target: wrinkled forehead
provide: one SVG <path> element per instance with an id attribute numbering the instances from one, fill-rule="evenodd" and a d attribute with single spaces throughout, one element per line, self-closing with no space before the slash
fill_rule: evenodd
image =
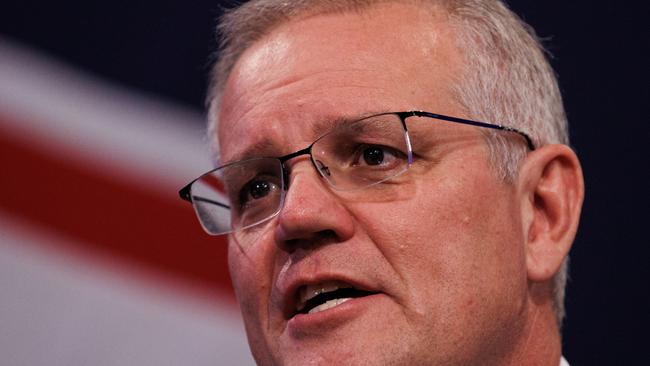
<path id="1" fill-rule="evenodd" d="M 457 53 L 450 40 L 452 36 L 442 17 L 435 17 L 432 12 L 423 12 L 421 7 L 398 4 L 386 4 L 360 13 L 326 14 L 288 22 L 280 26 L 244 52 L 233 69 L 223 92 L 220 106 L 218 136 L 222 163 L 253 155 L 279 155 L 307 145 L 332 125 L 345 120 L 354 120 L 373 113 L 413 109 L 434 109 L 441 113 L 449 110 L 449 84 L 457 73 Z"/>

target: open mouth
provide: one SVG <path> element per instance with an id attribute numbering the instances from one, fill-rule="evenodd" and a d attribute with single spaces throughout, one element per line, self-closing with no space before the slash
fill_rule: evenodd
<path id="1" fill-rule="evenodd" d="M 367 296 L 374 294 L 373 292 L 362 290 L 355 288 L 349 284 L 337 281 L 332 281 L 314 285 L 302 286 L 297 293 L 299 297 L 296 308 L 296 314 L 313 314 L 330 309 L 352 299 Z"/>

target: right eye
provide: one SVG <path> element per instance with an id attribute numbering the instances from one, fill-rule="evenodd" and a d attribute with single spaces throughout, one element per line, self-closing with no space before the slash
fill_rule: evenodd
<path id="1" fill-rule="evenodd" d="M 258 199 L 267 195 L 271 189 L 271 186 L 269 182 L 265 181 L 255 181 L 250 184 L 249 191 L 250 196 L 255 199 Z"/>
<path id="2" fill-rule="evenodd" d="M 279 189 L 279 185 L 275 183 L 268 179 L 257 178 L 250 181 L 243 186 L 239 193 L 239 200 L 240 206 L 244 207 L 248 204 L 252 203 L 252 201 L 264 199 L 266 197 L 270 195 L 275 191 Z"/>

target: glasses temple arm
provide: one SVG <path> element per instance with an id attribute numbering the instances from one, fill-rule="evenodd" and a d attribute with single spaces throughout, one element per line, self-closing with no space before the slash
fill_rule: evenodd
<path id="1" fill-rule="evenodd" d="M 191 202 L 195 201 L 213 204 L 223 208 L 230 209 L 230 206 L 224 204 L 219 202 L 204 198 L 195 196 L 196 197 L 191 197 L 190 192 L 190 188 L 191 184 L 179 190 L 179 195 L 181 199 Z"/>
<path id="2" fill-rule="evenodd" d="M 517 129 L 510 127 L 489 123 L 471 120 L 450 116 L 421 111 L 414 111 L 410 112 L 406 112 L 407 116 L 410 115 L 416 116 L 427 117 L 459 123 L 469 125 L 480 127 L 500 130 L 517 133 L 525 139 L 527 146 L 531 151 L 535 150 L 535 146 L 530 136 L 527 134 Z"/>

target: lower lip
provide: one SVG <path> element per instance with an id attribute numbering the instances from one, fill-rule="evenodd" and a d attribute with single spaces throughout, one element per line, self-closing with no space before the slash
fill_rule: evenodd
<path id="1" fill-rule="evenodd" d="M 357 298 L 353 298 L 343 303 L 329 309 L 315 313 L 298 314 L 289 319 L 287 326 L 290 333 L 295 336 L 307 336 L 311 334 L 323 335 L 323 331 L 336 328 L 360 316 L 379 300 L 383 294 L 379 293 Z"/>

